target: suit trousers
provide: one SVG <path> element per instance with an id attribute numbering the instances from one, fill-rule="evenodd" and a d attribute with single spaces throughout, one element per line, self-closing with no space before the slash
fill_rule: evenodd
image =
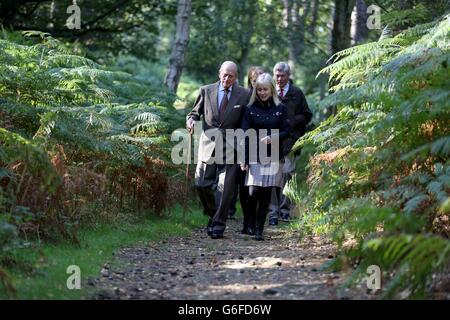
<path id="1" fill-rule="evenodd" d="M 195 175 L 195 185 L 203 206 L 203 212 L 210 217 L 208 226 L 212 226 L 215 232 L 222 232 L 225 230 L 228 213 L 236 186 L 236 176 L 239 169 L 237 164 L 208 164 L 204 162 L 198 162 Z"/>
<path id="2" fill-rule="evenodd" d="M 300 156 L 298 155 L 294 156 L 286 156 L 282 164 L 283 179 L 281 188 L 276 187 L 272 189 L 271 202 L 269 208 L 269 220 L 273 219 L 284 218 L 289 218 L 292 210 L 294 206 L 289 198 L 284 195 L 282 191 L 286 185 L 292 177 L 295 171 L 295 164 Z"/>
<path id="3" fill-rule="evenodd" d="M 245 186 L 245 181 L 246 171 L 243 171 L 238 168 L 236 176 L 236 186 L 229 211 L 229 216 L 233 216 L 235 215 L 237 210 L 236 207 L 237 202 L 238 198 L 239 198 L 242 210 L 244 216 L 245 218 L 246 212 L 246 206 L 248 199 L 248 186 Z"/>

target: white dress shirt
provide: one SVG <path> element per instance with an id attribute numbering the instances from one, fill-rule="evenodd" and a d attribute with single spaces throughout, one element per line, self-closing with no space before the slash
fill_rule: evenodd
<path id="1" fill-rule="evenodd" d="M 284 98 L 289 89 L 289 81 L 283 88 L 283 98 Z M 276 88 L 278 96 L 280 96 L 281 90 L 280 92 L 280 88 L 277 84 L 277 88 Z"/>

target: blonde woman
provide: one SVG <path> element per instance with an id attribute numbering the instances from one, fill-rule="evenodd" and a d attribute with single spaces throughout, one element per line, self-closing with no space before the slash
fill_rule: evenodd
<path id="1" fill-rule="evenodd" d="M 241 233 L 244 234 L 255 235 L 255 221 L 251 219 L 249 215 L 247 210 L 248 196 L 249 193 L 248 188 L 245 184 L 245 178 L 246 174 L 245 171 L 239 171 L 236 180 L 236 188 L 234 192 L 232 203 L 229 210 L 229 219 L 234 219 L 236 211 L 236 203 L 239 194 L 239 198 L 242 210 L 243 216 L 243 227 Z M 264 73 L 263 67 L 259 66 L 251 66 L 248 71 L 247 76 L 247 88 L 250 89 L 250 96 L 255 85 L 258 76 Z"/>
<path id="2" fill-rule="evenodd" d="M 272 189 L 274 187 L 280 187 L 282 182 L 282 175 L 281 168 L 272 165 L 277 164 L 284 155 L 281 142 L 288 137 L 289 128 L 286 107 L 279 101 L 272 77 L 268 73 L 264 73 L 257 78 L 248 107 L 245 109 L 241 128 L 245 131 L 255 129 L 246 133 L 255 132 L 256 134 L 254 141 L 259 141 L 256 143 L 251 143 L 251 137 L 246 140 L 246 154 L 245 161 L 241 165 L 241 170 L 247 171 L 246 180 L 246 184 L 249 188 L 249 197 L 247 209 L 252 220 L 256 220 L 256 225 L 255 240 L 264 240 L 263 234 L 264 226 L 270 202 Z M 271 147 L 277 147 L 278 155 L 277 159 L 271 154 Z M 267 164 L 260 155 L 267 155 L 270 160 Z M 278 145 L 271 146 L 272 142 Z M 251 149 L 256 145 L 256 150 Z M 266 150 L 261 150 L 261 148 L 266 148 Z M 256 157 L 251 157 L 253 153 Z"/>

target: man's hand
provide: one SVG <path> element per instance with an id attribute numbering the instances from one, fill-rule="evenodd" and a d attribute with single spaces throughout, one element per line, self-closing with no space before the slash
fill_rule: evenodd
<path id="1" fill-rule="evenodd" d="M 190 134 L 191 133 L 192 133 L 194 129 L 195 121 L 193 118 L 189 118 L 186 122 L 186 127 Z"/>

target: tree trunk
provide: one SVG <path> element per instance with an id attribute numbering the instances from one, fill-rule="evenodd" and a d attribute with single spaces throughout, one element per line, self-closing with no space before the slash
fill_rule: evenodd
<path id="1" fill-rule="evenodd" d="M 356 4 L 355 9 L 353 12 L 352 17 L 351 36 L 353 45 L 362 43 L 363 41 L 367 39 L 369 31 L 366 24 L 368 19 L 367 10 L 367 6 L 363 0 L 356 0 Z"/>
<path id="2" fill-rule="evenodd" d="M 353 8 L 355 4 L 355 0 L 335 0 L 332 35 L 331 44 L 331 55 L 336 53 L 351 46 L 350 30 L 351 26 L 351 16 Z"/>
<path id="3" fill-rule="evenodd" d="M 239 70 L 238 77 L 239 84 L 244 87 L 244 78 L 246 75 L 246 71 L 248 63 L 248 59 L 250 51 L 250 39 L 245 45 L 244 43 L 241 49 L 241 55 L 237 62 Z"/>
<path id="4" fill-rule="evenodd" d="M 47 28 L 52 29 L 54 28 L 54 22 L 53 24 L 54 19 L 55 7 L 55 1 L 53 0 L 51 1 L 49 17 L 49 21 L 47 25 Z"/>
<path id="5" fill-rule="evenodd" d="M 333 25 L 331 35 L 331 40 L 330 47 L 331 55 L 350 47 L 351 45 L 350 29 L 351 27 L 351 15 L 355 4 L 355 0 L 335 0 L 334 3 L 333 21 Z M 327 111 L 328 115 L 337 115 L 337 106 L 330 106 Z M 331 80 L 330 83 L 330 88 L 337 84 L 339 82 Z"/>
<path id="6" fill-rule="evenodd" d="M 291 26 L 291 12 L 292 0 L 282 0 L 283 6 L 283 25 L 284 27 L 287 31 L 289 43 L 289 60 L 288 62 L 291 67 L 292 70 L 294 66 L 294 59 L 295 57 L 293 52 L 294 50 L 292 44 L 291 36 L 290 32 Z"/>
<path id="7" fill-rule="evenodd" d="M 176 21 L 176 34 L 175 41 L 169 61 L 169 67 L 165 78 L 164 83 L 172 92 L 176 93 L 181 76 L 188 44 L 189 42 L 189 20 L 192 8 L 192 0 L 178 0 L 178 5 Z"/>
<path id="8" fill-rule="evenodd" d="M 239 57 L 236 62 L 237 62 L 239 70 L 238 79 L 240 84 L 244 86 L 244 78 L 246 75 L 246 71 L 248 64 L 248 60 L 251 49 L 251 40 L 254 33 L 255 25 L 254 17 L 254 13 L 259 11 L 258 2 L 251 2 L 238 6 L 238 9 L 246 13 L 243 14 L 241 19 L 243 27 L 239 32 L 239 37 L 238 37 L 241 49 L 241 53 Z"/>
<path id="9" fill-rule="evenodd" d="M 312 19 L 311 23 L 308 28 L 308 32 L 310 35 L 311 39 L 314 39 L 315 37 L 315 30 L 317 25 L 318 17 L 318 12 L 319 4 L 320 0 L 314 0 L 312 7 Z"/>
<path id="10" fill-rule="evenodd" d="M 283 23 L 288 37 L 289 45 L 289 64 L 291 68 L 291 75 L 294 76 L 295 72 L 295 65 L 296 61 L 300 60 L 301 56 L 303 53 L 305 45 L 305 34 L 306 26 L 305 22 L 310 13 L 311 5 L 311 1 L 289 0 L 283 0 Z M 300 16 L 300 8 L 304 9 Z"/>

